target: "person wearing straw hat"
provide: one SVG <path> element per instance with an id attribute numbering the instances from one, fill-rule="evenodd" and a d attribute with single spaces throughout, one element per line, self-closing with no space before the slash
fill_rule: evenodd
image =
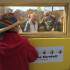
<path id="1" fill-rule="evenodd" d="M 29 66 L 28 63 L 31 62 L 35 61 L 37 59 L 38 55 L 37 51 L 35 49 L 29 42 L 27 39 L 19 35 L 18 34 L 18 25 L 21 23 L 25 22 L 25 20 L 22 20 L 18 22 L 17 21 L 16 17 L 13 15 L 15 14 L 9 13 L 2 15 L 0 21 L 0 70 L 29 70 Z"/>

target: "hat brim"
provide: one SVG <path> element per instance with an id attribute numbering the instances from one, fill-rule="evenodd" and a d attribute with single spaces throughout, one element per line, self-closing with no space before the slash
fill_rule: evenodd
<path id="1" fill-rule="evenodd" d="M 20 21 L 19 21 L 7 27 L 0 29 L 0 33 L 1 33 L 10 29 L 16 26 L 17 25 L 21 24 L 25 22 L 26 22 L 26 20 L 22 20 Z"/>

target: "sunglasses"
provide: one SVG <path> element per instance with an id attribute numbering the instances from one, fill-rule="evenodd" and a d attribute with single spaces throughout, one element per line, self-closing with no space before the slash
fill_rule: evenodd
<path id="1" fill-rule="evenodd" d="M 45 15 L 48 16 L 49 16 L 49 14 Z"/>

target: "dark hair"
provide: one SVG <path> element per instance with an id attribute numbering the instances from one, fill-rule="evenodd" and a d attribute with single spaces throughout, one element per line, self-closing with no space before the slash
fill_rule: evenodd
<path id="1" fill-rule="evenodd" d="M 5 31 L 5 33 L 18 33 L 12 29 L 8 29 L 10 30 Z"/>
<path id="2" fill-rule="evenodd" d="M 17 32 L 11 29 L 8 30 L 3 33 L 17 33 Z M 0 35 L 0 41 L 3 40 L 4 36 L 2 35 Z"/>

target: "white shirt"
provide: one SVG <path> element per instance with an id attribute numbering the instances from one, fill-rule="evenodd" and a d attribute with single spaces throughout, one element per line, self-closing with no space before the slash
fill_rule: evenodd
<path id="1" fill-rule="evenodd" d="M 21 26 L 19 24 L 19 32 L 22 32 Z"/>
<path id="2" fill-rule="evenodd" d="M 32 23 L 30 19 L 26 24 L 24 31 L 26 31 L 28 23 L 29 25 L 30 23 L 30 32 L 37 32 L 38 30 L 38 23 L 37 22 L 33 23 Z M 35 25 L 34 26 L 34 24 L 35 24 Z"/>

